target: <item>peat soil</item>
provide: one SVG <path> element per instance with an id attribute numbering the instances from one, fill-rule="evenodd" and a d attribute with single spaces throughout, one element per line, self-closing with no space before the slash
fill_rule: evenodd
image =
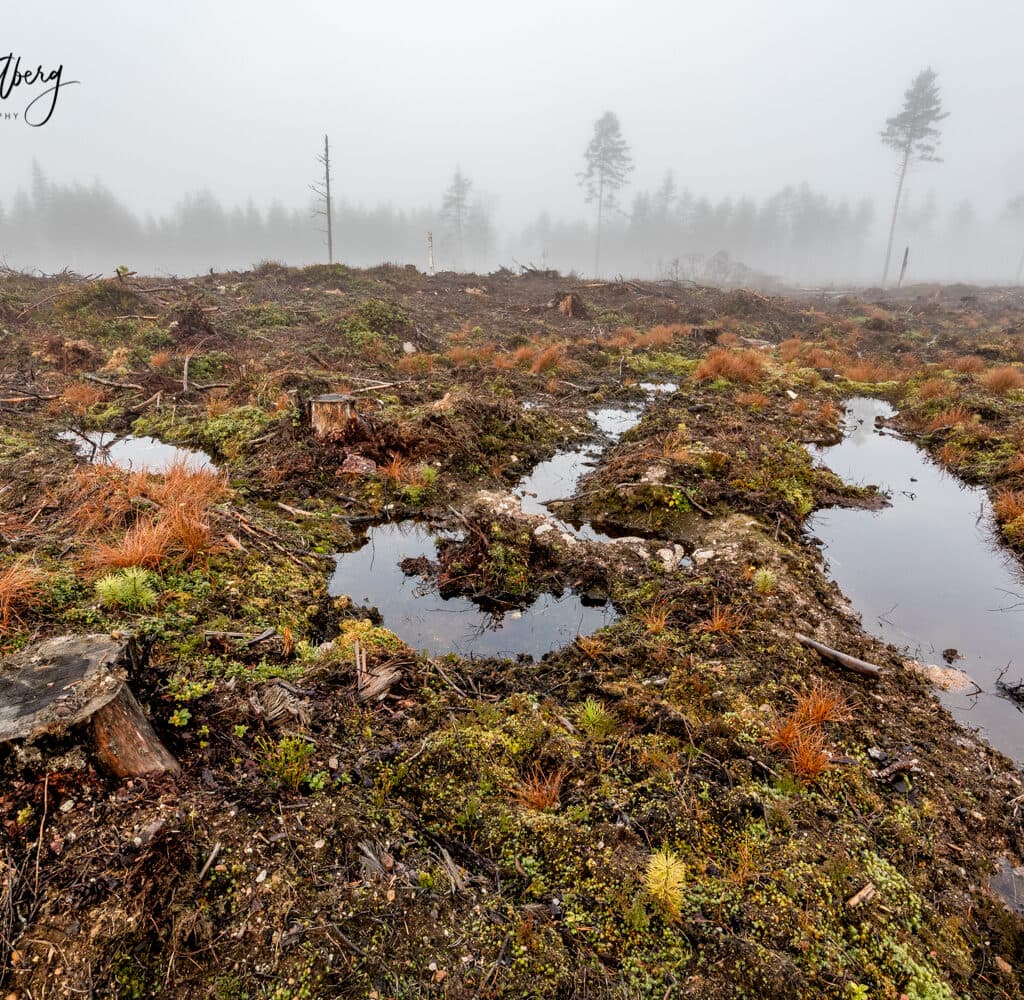
<path id="1" fill-rule="evenodd" d="M 803 530 L 808 515 L 826 506 L 882 506 L 886 496 L 815 465 L 806 446 L 839 442 L 844 399 L 870 394 L 894 403 L 901 432 L 993 498 L 992 545 L 1024 550 L 1024 299 L 1019 290 L 915 287 L 896 294 L 774 296 L 672 283 L 588 282 L 547 273 L 424 276 L 413 269 L 264 266 L 251 271 L 183 279 L 2 276 L 0 290 L 0 649 L 11 654 L 49 636 L 81 632 L 131 636 L 144 652 L 128 679 L 158 734 L 183 767 L 180 776 L 116 779 L 99 765 L 88 726 L 0 746 L 0 981 L 10 997 L 306 998 L 311 997 L 1018 997 L 1024 948 L 1017 894 L 1024 855 L 1024 781 L 1011 761 L 952 719 L 930 686 L 936 675 L 866 632 Z M 515 649 L 503 658 L 422 649 L 352 588 L 331 587 L 336 552 L 355 550 L 375 526 L 411 520 L 442 542 L 407 568 L 423 587 L 511 615 L 566 593 L 614 607 L 615 620 L 536 659 Z M 75 445 L 92 434 L 148 437 L 208 454 L 215 468 L 125 469 L 88 461 Z M 539 463 L 573 447 L 607 443 L 573 496 L 526 514 L 512 492 Z M 610 442 L 588 414 L 603 408 L 648 406 L 638 424 Z M 881 677 L 858 675 L 808 649 L 801 635 L 880 666 Z M 609 541 L 577 536 L 563 524 L 592 523 Z M 641 384 L 654 380 L 679 387 L 649 399 Z"/>

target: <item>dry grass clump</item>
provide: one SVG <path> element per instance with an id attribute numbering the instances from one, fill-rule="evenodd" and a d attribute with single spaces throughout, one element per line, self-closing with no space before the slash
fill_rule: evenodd
<path id="1" fill-rule="evenodd" d="M 838 691 L 819 681 L 815 681 L 809 692 L 798 696 L 794 708 L 787 716 L 776 718 L 768 735 L 767 745 L 787 756 L 793 772 L 801 781 L 812 782 L 831 766 L 831 758 L 825 745 L 824 724 L 848 720 L 851 716 L 849 703 Z"/>
<path id="2" fill-rule="evenodd" d="M 97 570 L 116 569 L 137 566 L 154 569 L 171 554 L 172 530 L 170 522 L 148 518 L 138 521 L 130 527 L 122 538 L 113 544 L 99 542 L 85 560 L 90 567 Z"/>
<path id="3" fill-rule="evenodd" d="M 750 350 L 733 350 L 722 348 L 712 348 L 694 372 L 693 378 L 697 381 L 719 378 L 725 378 L 732 382 L 751 384 L 759 382 L 765 375 L 765 362 L 759 354 Z"/>
<path id="4" fill-rule="evenodd" d="M 943 398 L 949 395 L 951 390 L 950 384 L 945 380 L 941 378 L 932 378 L 924 381 L 918 386 L 917 393 L 918 397 L 923 401 L 932 401 Z"/>
<path id="5" fill-rule="evenodd" d="M 624 326 L 616 329 L 603 339 L 602 343 L 607 346 L 618 350 L 622 350 L 636 346 L 641 338 L 641 334 L 633 327 Z"/>
<path id="6" fill-rule="evenodd" d="M 701 631 L 713 634 L 726 635 L 734 635 L 746 621 L 746 617 L 742 612 L 730 607 L 722 607 L 715 603 L 711 615 L 700 623 L 699 627 Z"/>
<path id="7" fill-rule="evenodd" d="M 1020 389 L 1024 384 L 1024 376 L 1019 369 L 1008 366 L 1001 366 L 989 370 L 979 377 L 978 382 L 988 391 L 1001 396 L 1012 390 Z"/>
<path id="8" fill-rule="evenodd" d="M 843 376 L 852 381 L 867 383 L 876 383 L 889 380 L 893 377 L 892 369 L 877 360 L 867 359 L 858 359 L 843 365 L 842 372 Z"/>
<path id="9" fill-rule="evenodd" d="M 556 809 L 560 803 L 560 795 L 565 779 L 570 774 L 568 767 L 562 766 L 551 772 L 546 772 L 537 765 L 519 784 L 516 789 L 516 800 L 522 807 L 537 811 Z"/>
<path id="10" fill-rule="evenodd" d="M 692 334 L 693 326 L 685 324 L 660 324 L 651 328 L 637 339 L 636 346 L 643 348 L 671 345 L 677 336 L 688 336 Z"/>
<path id="11" fill-rule="evenodd" d="M 810 408 L 810 404 L 808 400 L 802 398 L 793 401 L 788 409 L 790 414 L 794 416 L 800 416 L 807 412 Z"/>
<path id="12" fill-rule="evenodd" d="M 796 338 L 787 338 L 779 343 L 778 348 L 780 358 L 785 362 L 791 362 L 800 357 L 806 346 L 803 341 Z"/>
<path id="13" fill-rule="evenodd" d="M 792 717 L 801 726 L 805 728 L 822 727 L 825 723 L 846 721 L 851 718 L 850 706 L 846 698 L 837 690 L 816 679 L 809 693 L 798 696 Z"/>
<path id="14" fill-rule="evenodd" d="M 78 416 L 82 416 L 93 406 L 105 400 L 108 396 L 104 391 L 95 386 L 83 384 L 76 384 L 68 387 L 64 390 L 60 397 L 59 403 L 69 408 Z"/>
<path id="15" fill-rule="evenodd" d="M 733 348 L 739 346 L 742 342 L 737 334 L 731 331 L 725 331 L 716 336 L 716 342 L 719 346 Z"/>
<path id="16" fill-rule="evenodd" d="M 418 352 L 411 354 L 403 355 L 396 364 L 397 370 L 403 374 L 426 374 L 433 370 L 435 362 L 435 356 L 429 353 Z"/>
<path id="17" fill-rule="evenodd" d="M 556 370 L 565 362 L 565 345 L 557 344 L 546 348 L 535 356 L 530 366 L 531 373 L 539 374 Z"/>
<path id="18" fill-rule="evenodd" d="M 212 506 L 227 496 L 227 486 L 224 477 L 214 470 L 191 468 L 185 461 L 178 460 L 158 476 L 142 471 L 126 473 L 110 466 L 89 466 L 76 471 L 74 478 L 76 525 L 85 532 L 127 526 L 125 534 L 116 542 L 99 542 L 87 556 L 86 563 L 94 569 L 117 569 L 132 566 L 155 568 L 167 558 L 193 564 L 201 555 L 216 549 L 211 513 Z"/>
<path id="19" fill-rule="evenodd" d="M 998 520 L 1002 523 L 1011 522 L 1024 515 L 1024 491 L 1018 490 L 1006 490 L 999 493 L 993 501 L 993 509 Z"/>
<path id="20" fill-rule="evenodd" d="M 963 355 L 952 360 L 950 367 L 955 371 L 962 374 L 975 374 L 983 370 L 985 366 L 985 362 L 981 357 L 972 355 Z"/>
<path id="21" fill-rule="evenodd" d="M 930 432 L 957 427 L 973 421 L 973 412 L 959 404 L 944 409 L 928 420 L 925 425 L 926 430 Z"/>
<path id="22" fill-rule="evenodd" d="M 536 346 L 524 345 L 516 349 L 512 354 L 512 361 L 515 366 L 531 366 L 538 353 Z"/>
<path id="23" fill-rule="evenodd" d="M 838 406 L 830 401 L 823 402 L 819 408 L 818 415 L 820 420 L 825 423 L 830 424 L 837 422 L 842 415 L 842 409 Z"/>
<path id="24" fill-rule="evenodd" d="M 766 395 L 758 391 L 748 391 L 738 393 L 735 398 L 738 405 L 744 406 L 756 411 L 763 410 L 770 402 L 770 398 Z"/>
<path id="25" fill-rule="evenodd" d="M 383 480 L 392 485 L 400 485 L 407 481 L 411 467 L 408 459 L 396 453 L 391 453 L 389 460 L 379 466 L 379 472 Z"/>
<path id="26" fill-rule="evenodd" d="M 156 370 L 160 370 L 166 368 L 170 363 L 172 359 L 172 355 L 170 351 L 164 350 L 157 350 L 151 357 L 149 363 L 152 368 Z"/>
<path id="27" fill-rule="evenodd" d="M 38 592 L 44 575 L 37 568 L 27 565 L 24 558 L 16 561 L 0 572 L 0 636 L 9 635 L 24 623 L 20 613 L 38 605 L 40 601 Z"/>
<path id="28" fill-rule="evenodd" d="M 1018 474 L 1024 471 L 1024 452 L 1020 452 L 1008 462 L 1006 472 L 1013 474 Z"/>
<path id="29" fill-rule="evenodd" d="M 660 601 L 643 610 L 638 616 L 650 634 L 656 635 L 665 631 L 668 620 L 673 610 L 671 606 L 665 601 Z"/>

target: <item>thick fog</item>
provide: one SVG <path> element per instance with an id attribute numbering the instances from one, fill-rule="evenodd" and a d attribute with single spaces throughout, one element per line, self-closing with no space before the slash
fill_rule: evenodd
<path id="1" fill-rule="evenodd" d="M 879 283 L 901 159 L 879 136 L 917 74 L 931 67 L 948 117 L 938 122 L 940 162 L 911 162 L 903 189 L 890 281 L 910 245 L 907 280 L 1017 281 L 1024 241 L 1024 171 L 1024 62 L 1018 57 L 1024 14 L 1020 0 L 830 4 L 800 0 L 727 0 L 717 3 L 562 1 L 495 5 L 456 0 L 355 4 L 320 2 L 184 2 L 163 6 L 108 0 L 31 3 L 5 3 L 0 112 L 5 167 L 0 177 L 0 260 L 15 268 L 107 273 L 119 265 L 146 272 L 184 273 L 246 267 L 266 258 L 299 265 L 328 259 L 315 185 L 322 184 L 322 136 L 330 136 L 335 260 L 360 266 L 386 261 L 428 266 L 426 233 L 433 233 L 437 269 L 482 270 L 523 265 L 589 274 L 806 284 Z M 579 182 L 596 122 L 609 110 L 616 116 L 632 165 L 613 205 L 603 205 L 599 262 L 594 251 L 598 209 Z M 21 71 L 61 72 L 59 91 L 31 77 L 14 86 L 18 58 Z"/>

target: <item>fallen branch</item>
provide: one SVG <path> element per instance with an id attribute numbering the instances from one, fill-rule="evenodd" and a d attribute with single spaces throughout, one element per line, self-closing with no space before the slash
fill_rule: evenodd
<path id="1" fill-rule="evenodd" d="M 119 382 L 103 378 L 94 374 L 86 373 L 80 373 L 82 378 L 109 387 L 124 389 L 130 389 L 140 391 L 144 391 L 144 387 L 137 384 Z"/>
<path id="2" fill-rule="evenodd" d="M 820 643 L 800 633 L 794 633 L 793 637 L 802 644 L 814 650 L 824 657 L 856 673 L 873 678 L 879 678 L 883 673 L 883 669 L 879 666 L 842 652 Z"/>

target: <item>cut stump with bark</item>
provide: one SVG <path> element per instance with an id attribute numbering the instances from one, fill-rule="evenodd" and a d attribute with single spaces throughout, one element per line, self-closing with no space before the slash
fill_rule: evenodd
<path id="1" fill-rule="evenodd" d="M 148 777 L 180 773 L 180 766 L 159 739 L 126 682 L 128 666 L 136 650 L 131 642 L 102 634 L 63 636 L 44 640 L 0 662 L 0 743 L 29 739 L 60 732 L 92 720 L 97 758 L 117 777 Z"/>

